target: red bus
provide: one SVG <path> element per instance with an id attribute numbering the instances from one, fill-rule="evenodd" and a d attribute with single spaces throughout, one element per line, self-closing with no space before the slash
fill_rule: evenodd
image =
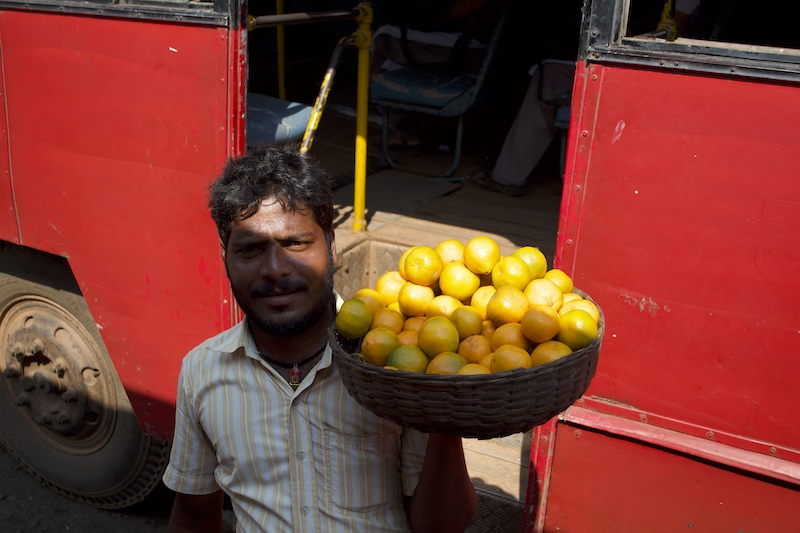
<path id="1" fill-rule="evenodd" d="M 691 13 L 690 24 L 675 37 L 670 2 L 639 0 L 591 0 L 584 3 L 582 41 L 574 86 L 556 257 L 556 263 L 603 306 L 607 326 L 596 375 L 584 397 L 534 434 L 526 522 L 526 531 L 602 532 L 611 531 L 798 531 L 800 525 L 800 399 L 795 379 L 800 373 L 800 195 L 800 34 L 796 30 L 798 3 L 705 0 Z"/>

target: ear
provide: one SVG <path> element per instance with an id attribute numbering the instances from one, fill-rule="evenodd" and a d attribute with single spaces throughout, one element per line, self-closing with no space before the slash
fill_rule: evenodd
<path id="1" fill-rule="evenodd" d="M 226 252 L 227 252 L 225 244 L 221 240 L 220 242 L 220 251 L 223 261 L 226 259 Z"/>
<path id="2" fill-rule="evenodd" d="M 338 259 L 335 241 L 335 233 L 332 228 L 329 232 L 329 243 L 332 261 L 334 267 L 338 266 Z"/>

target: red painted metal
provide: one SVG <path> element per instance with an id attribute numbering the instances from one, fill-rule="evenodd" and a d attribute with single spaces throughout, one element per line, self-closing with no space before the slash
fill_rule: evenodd
<path id="1" fill-rule="evenodd" d="M 3 10 L 0 15 L 10 170 L 16 205 L 8 203 L 8 173 L 0 185 L 3 213 L 0 223 L 1 238 L 16 241 L 15 227 L 7 223 L 5 213 L 16 209 L 21 244 L 67 257 L 139 418 L 149 433 L 169 438 L 173 427 L 175 386 L 181 357 L 195 344 L 231 324 L 231 299 L 219 255 L 218 237 L 206 211 L 206 187 L 229 155 L 244 145 L 242 50 L 242 36 L 223 27 Z"/>

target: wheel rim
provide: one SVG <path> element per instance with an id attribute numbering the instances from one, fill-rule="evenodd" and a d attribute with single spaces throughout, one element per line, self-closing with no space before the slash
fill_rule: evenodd
<path id="1" fill-rule="evenodd" d="M 49 299 L 36 296 L 26 296 L 10 302 L 0 321 L 0 343 L 4 343 L 0 358 L 3 373 L 2 390 L 12 404 L 16 404 L 19 416 L 38 437 L 56 450 L 72 454 L 91 454 L 104 446 L 112 435 L 115 421 L 116 399 L 111 373 L 104 363 L 100 348 L 85 327 L 65 309 Z"/>

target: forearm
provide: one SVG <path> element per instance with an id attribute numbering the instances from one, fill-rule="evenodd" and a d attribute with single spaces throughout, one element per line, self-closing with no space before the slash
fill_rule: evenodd
<path id="1" fill-rule="evenodd" d="M 461 438 L 441 435 L 430 434 L 421 475 L 410 504 L 409 517 L 413 531 L 418 532 L 436 531 L 441 532 L 463 532 L 472 520 L 477 504 L 477 497 L 466 467 Z"/>
<path id="2" fill-rule="evenodd" d="M 212 494 L 204 495 L 196 495 L 176 494 L 168 526 L 168 533 L 220 533 L 222 526 L 222 510 L 224 494 L 221 490 Z"/>

